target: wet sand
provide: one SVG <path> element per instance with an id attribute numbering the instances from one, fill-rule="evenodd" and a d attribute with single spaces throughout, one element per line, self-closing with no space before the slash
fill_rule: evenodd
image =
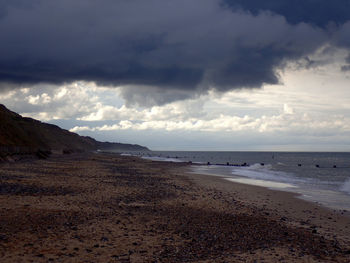
<path id="1" fill-rule="evenodd" d="M 273 191 L 260 187 L 229 182 L 218 177 L 190 174 L 188 165 L 179 163 L 163 163 L 107 154 L 57 155 L 45 160 L 0 164 L 0 262 L 350 262 L 350 218 L 348 212 L 328 210 L 317 205 L 296 198 L 294 194 L 278 191 Z"/>

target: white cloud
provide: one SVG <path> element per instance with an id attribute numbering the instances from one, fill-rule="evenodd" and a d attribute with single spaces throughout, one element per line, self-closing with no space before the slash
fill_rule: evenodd
<path id="1" fill-rule="evenodd" d="M 248 132 L 273 133 L 279 132 L 279 133 L 299 135 L 299 134 L 308 135 L 329 135 L 335 132 L 350 132 L 350 118 L 346 118 L 342 116 L 334 116 L 325 118 L 321 116 L 314 116 L 312 117 L 307 114 L 301 113 L 295 113 L 284 105 L 284 112 L 278 115 L 254 117 L 246 115 L 242 117 L 236 116 L 221 115 L 216 118 L 206 120 L 202 119 L 191 118 L 191 120 L 179 121 L 169 120 L 131 121 L 124 120 L 112 125 L 106 125 L 88 128 L 84 126 L 82 127 L 75 127 L 70 131 L 82 131 L 86 130 L 95 131 L 142 130 L 186 131 L 198 131 L 215 133 L 226 132 L 239 132 L 244 131 Z"/>
<path id="2" fill-rule="evenodd" d="M 283 106 L 283 110 L 285 114 L 293 114 L 294 112 L 293 108 L 288 105 L 289 104 L 284 104 Z"/>
<path id="3" fill-rule="evenodd" d="M 27 97 L 26 98 L 29 104 L 35 105 L 39 105 L 48 104 L 52 101 L 51 97 L 46 93 L 42 93 L 44 94 L 34 96 L 32 95 L 31 95 Z M 30 92 L 26 89 L 22 90 L 21 91 L 25 94 L 27 93 Z"/>
<path id="4" fill-rule="evenodd" d="M 93 129 L 87 126 L 76 126 L 71 129 L 69 130 L 72 132 L 79 133 L 77 132 L 86 131 L 93 131 L 96 129 Z"/>
<path id="5" fill-rule="evenodd" d="M 278 86 L 266 86 L 262 89 L 257 89 L 253 91 L 244 89 L 223 93 L 219 93 L 212 90 L 206 94 L 188 99 L 169 103 L 159 106 L 138 106 L 128 107 L 121 97 L 121 88 L 99 87 L 92 83 L 79 82 L 59 87 L 43 85 L 33 89 L 25 87 L 6 92 L 0 93 L 0 101 L 11 109 L 25 115 L 39 119 L 43 121 L 59 119 L 69 120 L 74 124 L 68 127 L 71 131 L 83 134 L 96 135 L 113 134 L 117 141 L 120 134 L 136 134 L 141 134 L 137 139 L 145 134 L 161 133 L 165 134 L 187 132 L 191 134 L 206 134 L 207 138 L 219 138 L 223 134 L 229 134 L 233 137 L 247 134 L 255 138 L 270 138 L 270 142 L 277 137 L 282 141 L 300 140 L 307 137 L 309 141 L 315 140 L 328 143 L 350 136 L 350 104 L 349 73 L 339 71 L 345 62 L 345 54 L 341 51 L 336 51 L 339 57 L 330 64 L 320 63 L 308 69 L 295 67 L 281 73 L 284 83 Z M 318 55 L 311 59 L 318 60 L 328 60 L 328 55 Z M 189 135 L 196 139 L 195 135 Z"/>
<path id="6" fill-rule="evenodd" d="M 35 105 L 39 103 L 40 97 L 39 95 L 35 96 L 31 96 L 33 95 L 27 97 L 29 103 Z"/>

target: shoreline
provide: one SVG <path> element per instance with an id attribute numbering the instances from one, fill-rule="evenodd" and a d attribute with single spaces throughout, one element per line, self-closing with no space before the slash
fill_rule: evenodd
<path id="1" fill-rule="evenodd" d="M 90 153 L 54 156 L 46 160 L 35 160 L 31 162 L 0 164 L 1 191 L 0 198 L 0 257 L 2 262 L 177 262 L 281 262 L 350 262 L 350 222 L 349 217 L 318 207 L 311 203 L 295 198 L 294 194 L 225 181 L 219 177 L 189 174 L 189 164 L 157 162 L 112 154 Z"/>
<path id="2" fill-rule="evenodd" d="M 261 179 L 258 177 L 251 177 L 243 176 L 234 172 L 224 170 L 219 166 L 211 165 L 209 170 L 205 164 L 199 165 L 192 164 L 192 172 L 196 174 L 201 174 L 214 176 L 223 178 L 229 181 L 250 185 L 263 187 L 272 190 L 288 192 L 298 194 L 298 198 L 313 203 L 315 203 L 332 210 L 337 210 L 350 215 L 350 195 L 340 190 L 333 189 L 317 188 L 313 187 L 309 188 L 299 182 L 280 180 L 274 179 L 276 180 Z M 204 166 L 204 170 L 200 168 Z"/>
<path id="3" fill-rule="evenodd" d="M 228 180 L 224 177 L 189 172 L 189 177 L 194 180 L 196 184 L 206 188 L 213 187 L 227 193 L 234 194 L 237 199 L 251 206 L 253 206 L 265 211 L 273 218 L 283 215 L 290 220 L 283 220 L 288 221 L 293 225 L 300 227 L 307 225 L 319 226 L 313 229 L 318 229 L 321 234 L 331 236 L 335 233 L 340 233 L 344 239 L 350 242 L 350 211 L 346 211 L 339 209 L 333 209 L 322 204 L 303 199 L 301 194 L 281 189 L 272 189 L 262 186 L 247 184 Z"/>

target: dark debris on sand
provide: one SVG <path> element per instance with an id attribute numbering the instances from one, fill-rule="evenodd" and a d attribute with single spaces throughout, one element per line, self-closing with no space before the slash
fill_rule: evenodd
<path id="1" fill-rule="evenodd" d="M 289 219 L 283 215 L 273 218 L 265 211 L 235 200 L 235 196 L 230 194 L 224 195 L 213 189 L 202 189 L 180 173 L 186 164 L 155 163 L 142 160 L 135 162 L 133 158 L 111 155 L 97 154 L 89 156 L 54 157 L 22 166 L 17 163 L 1 172 L 0 197 L 2 204 L 0 211 L 0 262 L 180 262 L 255 262 L 251 259 L 261 259 L 260 253 L 266 253 L 270 259 L 256 261 L 258 262 L 309 262 L 350 262 L 349 244 L 339 243 L 336 238 L 326 238 L 313 229 L 304 228 L 288 225 Z M 282 252 L 275 252 L 282 247 Z"/>
<path id="2" fill-rule="evenodd" d="M 170 231 L 179 236 L 185 242 L 179 246 L 165 246 L 160 254 L 160 258 L 166 258 L 172 262 L 185 262 L 199 260 L 213 259 L 225 255 L 233 255 L 239 253 L 243 253 L 260 249 L 264 250 L 275 247 L 286 247 L 296 255 L 311 255 L 319 259 L 331 259 L 346 253 L 345 249 L 340 247 L 336 241 L 327 240 L 304 229 L 293 229 L 282 224 L 276 221 L 265 218 L 260 215 L 252 215 L 242 214 L 236 215 L 198 209 L 179 207 L 173 207 L 168 210 L 163 211 L 165 217 L 171 217 L 172 219 L 167 227 L 166 232 Z"/>
<path id="3" fill-rule="evenodd" d="M 3 182 L 5 183 L 0 183 L 0 195 L 63 195 L 72 194 L 75 192 L 67 188 L 61 187 L 42 187 L 34 185 L 28 185 L 16 183 L 11 183 Z"/>

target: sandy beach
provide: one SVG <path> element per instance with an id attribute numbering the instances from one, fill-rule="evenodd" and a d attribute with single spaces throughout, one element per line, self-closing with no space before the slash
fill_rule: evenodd
<path id="1" fill-rule="evenodd" d="M 189 164 L 157 162 L 130 157 L 107 154 L 89 154 L 56 155 L 46 160 L 34 160 L 11 163 L 0 163 L 0 262 L 350 262 L 350 219 L 348 211 L 335 211 L 301 200 L 291 193 L 270 190 L 265 188 L 230 182 L 218 177 L 189 173 Z"/>

